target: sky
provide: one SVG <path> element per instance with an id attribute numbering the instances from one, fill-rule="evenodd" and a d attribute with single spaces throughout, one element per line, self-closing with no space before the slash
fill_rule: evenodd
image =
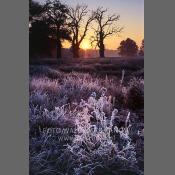
<path id="1" fill-rule="evenodd" d="M 108 9 L 110 14 L 116 13 L 116 14 L 120 15 L 120 21 L 119 19 L 118 24 L 120 27 L 124 27 L 123 32 L 119 35 L 121 36 L 113 36 L 105 40 L 105 45 L 107 49 L 117 49 L 121 41 L 127 39 L 128 37 L 136 41 L 137 45 L 140 46 L 141 42 L 144 38 L 144 0 L 63 0 L 60 2 L 63 2 L 69 5 L 74 6 L 78 3 L 81 4 L 87 4 L 90 10 L 91 9 L 95 9 L 100 6 L 101 7 L 102 6 Z M 92 36 L 93 32 L 94 31 L 90 29 L 88 34 L 87 35 L 87 36 L 82 44 L 83 46 L 88 48 L 88 43 L 90 46 L 89 40 L 91 34 Z M 45 0 L 34 0 L 41 3 L 45 2 Z M 69 46 L 68 43 L 65 43 L 64 46 L 67 47 Z"/>

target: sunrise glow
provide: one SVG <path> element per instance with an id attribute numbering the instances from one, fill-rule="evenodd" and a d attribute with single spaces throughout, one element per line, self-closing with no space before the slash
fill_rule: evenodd
<path id="1" fill-rule="evenodd" d="M 80 48 L 85 49 L 83 50 L 91 49 L 91 46 L 88 40 L 84 40 L 81 44 Z"/>
<path id="2" fill-rule="evenodd" d="M 140 48 L 141 43 L 144 38 L 144 0 L 107 0 L 109 1 L 103 0 L 96 1 L 92 0 L 85 1 L 83 0 L 62 0 L 66 3 L 73 6 L 78 3 L 81 4 L 87 4 L 90 9 L 95 9 L 103 4 L 104 7 L 108 8 L 110 13 L 115 13 L 120 15 L 120 19 L 118 23 L 118 25 L 124 27 L 124 29 L 122 33 L 120 33 L 120 36 L 115 35 L 106 39 L 105 41 L 105 45 L 106 49 L 116 50 L 120 44 L 121 41 L 126 39 L 129 38 L 133 39 L 137 44 Z M 80 47 L 83 49 L 91 49 L 90 38 L 90 37 L 94 35 L 94 31 L 92 29 L 92 25 L 88 30 L 86 38 L 83 42 Z M 71 48 L 71 43 L 70 43 L 66 41 L 63 43 L 63 47 L 67 48 Z M 45 0 L 35 0 L 37 1 L 41 3 L 43 3 L 47 1 Z M 95 25 L 93 22 L 93 27 L 95 27 Z"/>

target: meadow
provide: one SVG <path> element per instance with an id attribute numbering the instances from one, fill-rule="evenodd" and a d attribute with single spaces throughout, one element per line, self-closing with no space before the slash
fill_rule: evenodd
<path id="1" fill-rule="evenodd" d="M 30 75 L 29 88 L 30 92 L 29 105 L 30 139 L 30 174 L 34 175 L 38 174 L 43 175 L 100 175 L 143 175 L 144 167 L 144 86 L 144 62 L 143 58 L 108 58 L 100 59 L 95 58 L 91 59 L 63 60 L 59 66 L 55 64 L 55 60 L 46 60 L 42 62 L 36 62 L 30 65 Z"/>

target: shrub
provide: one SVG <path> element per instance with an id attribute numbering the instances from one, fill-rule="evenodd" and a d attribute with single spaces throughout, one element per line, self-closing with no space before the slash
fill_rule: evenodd
<path id="1" fill-rule="evenodd" d="M 128 108 L 133 109 L 131 110 L 136 110 L 143 109 L 144 107 L 144 84 L 143 80 L 134 78 L 134 79 L 131 80 L 130 83 L 128 90 L 127 97 L 127 104 Z"/>
<path id="2" fill-rule="evenodd" d="M 60 72 L 50 68 L 47 66 L 40 66 L 34 65 L 36 66 L 30 66 L 29 72 L 31 77 L 33 76 L 38 77 L 46 77 L 52 79 L 60 79 L 64 78 L 61 76 L 64 75 Z"/>

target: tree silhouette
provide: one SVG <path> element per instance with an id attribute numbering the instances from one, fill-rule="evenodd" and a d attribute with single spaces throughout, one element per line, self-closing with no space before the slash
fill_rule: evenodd
<path id="1" fill-rule="evenodd" d="M 123 56 L 136 56 L 138 52 L 138 47 L 135 41 L 129 38 L 128 38 L 125 40 L 121 41 L 120 45 L 118 49 L 120 55 Z"/>
<path id="2" fill-rule="evenodd" d="M 61 53 L 62 45 L 62 41 L 65 40 L 71 40 L 70 35 L 70 33 L 67 26 L 67 19 L 68 7 L 64 4 L 63 4 L 58 0 L 53 0 L 55 1 L 48 0 L 44 6 L 45 11 L 43 15 L 43 19 L 47 22 L 52 30 L 52 36 L 55 40 L 56 39 L 57 57 L 57 59 L 61 58 L 62 54 Z"/>
<path id="3" fill-rule="evenodd" d="M 139 53 L 140 56 L 144 56 L 144 38 L 142 41 L 142 44 L 140 48 Z"/>
<path id="4" fill-rule="evenodd" d="M 43 21 L 37 20 L 36 20 L 31 23 L 31 26 L 29 30 L 29 50 L 30 58 L 34 56 L 36 55 L 34 54 L 42 54 L 49 55 L 50 53 L 50 41 L 49 36 L 51 32 L 48 24 Z"/>
<path id="5" fill-rule="evenodd" d="M 87 5 L 81 5 L 77 4 L 75 8 L 71 7 L 70 6 L 68 14 L 69 18 L 69 22 L 70 20 L 69 26 L 71 30 L 72 34 L 72 47 L 73 57 L 75 58 L 79 58 L 79 55 L 80 45 L 84 39 L 86 35 L 90 24 L 93 20 L 94 19 L 93 14 L 89 14 L 88 7 Z"/>
<path id="6" fill-rule="evenodd" d="M 97 29 L 93 28 L 94 30 L 95 36 L 92 36 L 91 39 L 91 43 L 93 46 L 94 42 L 99 49 L 99 54 L 101 58 L 105 57 L 104 51 L 105 53 L 105 47 L 104 42 L 106 38 L 111 36 L 115 34 L 119 34 L 123 29 L 123 28 L 117 26 L 116 23 L 120 18 L 120 16 L 115 14 L 110 15 L 106 13 L 108 12 L 108 10 L 101 7 L 99 7 L 94 13 L 95 20 L 97 24 Z"/>
<path id="7" fill-rule="evenodd" d="M 29 0 L 29 21 L 32 21 L 34 19 L 32 18 L 38 17 L 42 14 L 43 10 L 43 6 L 37 2 L 33 1 L 34 0 Z"/>
<path id="8" fill-rule="evenodd" d="M 44 11 L 44 9 L 42 5 L 32 0 L 29 0 L 29 54 L 30 58 L 36 55 L 37 54 L 49 54 L 49 40 L 50 30 L 49 26 L 42 18 L 42 14 Z"/>

